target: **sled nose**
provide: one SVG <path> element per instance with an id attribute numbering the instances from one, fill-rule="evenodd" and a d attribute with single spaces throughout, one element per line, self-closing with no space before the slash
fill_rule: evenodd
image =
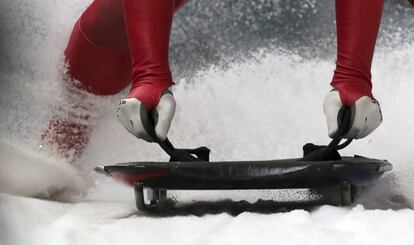
<path id="1" fill-rule="evenodd" d="M 106 171 L 104 166 L 98 166 L 94 168 L 95 172 L 97 172 L 97 173 L 105 175 L 110 177 L 112 175 Z"/>

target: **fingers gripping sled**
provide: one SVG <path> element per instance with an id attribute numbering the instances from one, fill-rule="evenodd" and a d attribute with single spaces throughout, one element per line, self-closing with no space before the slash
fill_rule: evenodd
<path id="1" fill-rule="evenodd" d="M 392 169 L 392 165 L 385 160 L 372 159 L 360 156 L 348 157 L 342 157 L 337 151 L 351 144 L 351 139 L 340 145 L 342 137 L 346 134 L 350 121 L 350 113 L 349 109 L 342 109 L 341 113 L 342 117 L 340 126 L 335 136 L 328 146 L 319 146 L 307 143 L 304 147 L 304 154 L 302 158 L 261 161 L 235 161 L 209 162 L 209 149 L 205 147 L 194 149 L 176 149 L 168 139 L 164 141 L 157 140 L 153 127 L 146 125 L 149 129 L 149 133 L 167 154 L 171 157 L 170 162 L 137 162 L 123 163 L 110 166 L 98 167 L 97 171 L 129 184 L 135 188 L 136 202 L 138 209 L 146 212 L 159 210 L 159 204 L 166 200 L 168 190 L 217 190 L 280 189 L 309 189 L 320 197 L 314 204 L 327 204 L 339 206 L 347 206 L 352 204 L 360 189 L 373 184 L 382 174 Z M 144 193 L 145 188 L 148 192 Z"/>

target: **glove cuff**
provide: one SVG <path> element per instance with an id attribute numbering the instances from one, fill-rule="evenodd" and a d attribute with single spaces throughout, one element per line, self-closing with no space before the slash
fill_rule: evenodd
<path id="1" fill-rule="evenodd" d="M 374 97 L 371 91 L 371 86 L 365 85 L 367 84 L 353 83 L 349 84 L 339 83 L 332 82 L 331 84 L 333 88 L 337 90 L 339 93 L 342 104 L 350 108 L 354 105 L 357 100 L 364 96 L 366 96 L 372 99 L 374 99 Z"/>
<path id="2" fill-rule="evenodd" d="M 127 98 L 135 98 L 139 100 L 145 107 L 148 111 L 152 111 L 157 106 L 164 91 L 174 84 L 172 81 L 159 81 L 149 80 L 147 81 L 142 81 L 138 83 L 133 84 Z"/>

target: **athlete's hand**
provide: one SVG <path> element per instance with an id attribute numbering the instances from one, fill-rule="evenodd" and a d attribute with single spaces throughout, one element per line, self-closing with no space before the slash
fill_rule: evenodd
<path id="1" fill-rule="evenodd" d="M 381 124 L 383 119 L 381 110 L 380 105 L 377 100 L 371 98 L 367 96 L 363 96 L 356 101 L 351 108 L 351 125 L 349 131 L 345 134 L 344 138 L 349 139 L 358 139 L 363 138 L 370 134 Z M 324 112 L 327 120 L 328 128 L 328 133 L 331 138 L 335 135 L 338 129 L 338 115 L 340 110 L 343 105 L 340 98 L 339 92 L 335 90 L 331 90 L 327 95 L 324 102 Z"/>
<path id="2" fill-rule="evenodd" d="M 145 105 L 139 100 L 136 98 L 127 98 L 120 101 L 117 111 L 117 116 L 118 120 L 130 133 L 139 138 L 149 142 L 154 142 L 154 139 L 149 135 L 147 125 L 150 123 L 154 122 L 156 137 L 162 141 L 166 139 L 175 112 L 176 104 L 172 93 L 167 89 L 161 96 L 158 103 L 153 110 L 149 111 Z M 152 120 L 147 117 L 151 116 Z"/>

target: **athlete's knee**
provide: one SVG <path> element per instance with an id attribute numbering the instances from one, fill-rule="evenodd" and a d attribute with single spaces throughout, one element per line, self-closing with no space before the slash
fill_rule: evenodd
<path id="1" fill-rule="evenodd" d="M 124 13 L 122 0 L 95 0 L 82 15 L 80 23 L 82 30 L 91 42 L 98 46 L 115 51 L 120 51 L 128 48 L 128 41 L 124 18 Z"/>
<path id="2" fill-rule="evenodd" d="M 90 40 L 81 27 L 82 16 L 75 24 L 66 49 L 65 54 L 66 61 L 68 65 L 68 75 L 73 79 L 80 81 L 80 87 L 81 87 L 89 92 L 100 95 L 111 95 L 119 92 L 129 85 L 131 74 L 131 59 L 128 46 L 121 50 L 115 50 L 100 46 Z M 93 14 L 91 12 L 86 14 Z"/>

